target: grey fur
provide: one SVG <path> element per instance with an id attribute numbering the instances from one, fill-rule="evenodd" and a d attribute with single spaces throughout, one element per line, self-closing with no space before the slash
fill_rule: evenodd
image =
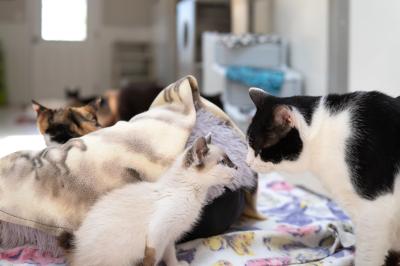
<path id="1" fill-rule="evenodd" d="M 126 174 L 126 178 L 127 178 L 129 183 L 135 182 L 142 181 L 146 180 L 146 177 L 141 173 L 137 170 L 133 168 L 126 168 L 125 170 Z"/>
<path id="2" fill-rule="evenodd" d="M 156 148 L 153 147 L 147 140 L 146 136 L 136 135 L 133 137 L 125 134 L 121 134 L 110 132 L 103 131 L 103 133 L 101 136 L 105 141 L 110 142 L 114 142 L 119 144 L 123 146 L 128 150 L 133 151 L 137 153 L 143 154 L 148 160 L 154 163 L 167 166 L 171 165 L 173 158 L 165 158 L 158 153 Z"/>
<path id="3" fill-rule="evenodd" d="M 235 132 L 231 126 L 215 116 L 210 112 L 201 107 L 197 112 L 196 117 L 196 122 L 191 134 L 186 145 L 188 148 L 198 137 L 207 135 L 210 132 L 212 136 L 212 144 L 216 145 L 223 149 L 235 165 L 239 167 L 235 176 L 232 184 L 228 186 L 232 191 L 242 187 L 252 188 L 256 185 L 257 179 L 253 171 L 249 168 L 245 162 L 245 160 L 247 153 L 247 145 L 244 139 L 236 132 Z M 214 187 L 209 190 L 208 199 L 212 200 L 219 196 L 224 192 L 224 188 L 220 186 Z"/>
<path id="4" fill-rule="evenodd" d="M 82 139 L 70 139 L 69 141 L 62 145 L 61 144 L 61 148 L 57 147 L 48 147 L 42 155 L 41 158 L 46 160 L 55 168 L 59 171 L 61 175 L 68 175 L 70 170 L 66 164 L 67 157 L 69 152 L 72 148 L 76 148 L 82 151 L 86 151 L 87 148 Z"/>

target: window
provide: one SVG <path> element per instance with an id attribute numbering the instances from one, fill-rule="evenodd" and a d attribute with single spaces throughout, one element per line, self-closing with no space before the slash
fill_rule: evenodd
<path id="1" fill-rule="evenodd" d="M 87 0 L 42 0 L 41 13 L 41 34 L 43 40 L 50 41 L 84 41 L 87 36 Z"/>

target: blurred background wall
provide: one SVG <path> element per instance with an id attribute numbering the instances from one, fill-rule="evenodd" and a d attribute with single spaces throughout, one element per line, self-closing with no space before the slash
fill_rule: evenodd
<path id="1" fill-rule="evenodd" d="M 81 42 L 68 42 L 46 41 L 41 38 L 41 0 L 0 0 L 0 40 L 4 57 L 5 81 L 9 103 L 14 104 L 26 103 L 32 98 L 62 98 L 66 87 L 80 87 L 83 95 L 98 94 L 111 87 L 119 87 L 130 80 L 155 82 L 164 86 L 178 78 L 181 74 L 178 63 L 183 54 L 177 47 L 177 4 L 186 1 L 168 0 L 87 0 L 87 38 Z M 311 95 L 358 90 L 367 90 L 378 89 L 393 95 L 399 94 L 400 80 L 397 63 L 400 58 L 399 46 L 400 42 L 400 2 L 396 0 L 351 0 L 347 1 L 335 0 L 225 0 L 231 10 L 231 31 L 238 33 L 248 32 L 278 35 L 288 41 L 288 54 L 287 65 L 302 74 L 304 92 Z M 192 1 L 209 4 L 214 1 L 207 0 Z M 201 58 L 194 62 L 199 66 Z M 73 11 L 70 15 L 72 21 L 74 17 Z"/>

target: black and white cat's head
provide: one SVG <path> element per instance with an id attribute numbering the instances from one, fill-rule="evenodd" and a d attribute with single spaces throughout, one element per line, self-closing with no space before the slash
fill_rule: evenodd
<path id="1" fill-rule="evenodd" d="M 211 136 L 210 134 L 206 137 L 200 137 L 196 139 L 192 146 L 187 149 L 183 157 L 183 167 L 192 173 L 190 178 L 194 178 L 196 182 L 206 186 L 223 185 L 231 183 L 235 173 L 238 169 L 237 167 L 222 149 L 215 145 L 211 144 Z"/>
<path id="2" fill-rule="evenodd" d="M 261 89 L 251 88 L 249 94 L 257 109 L 252 121 L 247 131 L 248 147 L 248 152 L 246 161 L 251 168 L 258 172 L 267 172 L 280 169 L 275 168 L 277 165 L 287 163 L 293 166 L 300 156 L 303 149 L 303 141 L 301 137 L 300 130 L 305 122 L 305 118 L 292 103 L 292 99 L 286 98 L 280 98 L 269 95 Z"/>

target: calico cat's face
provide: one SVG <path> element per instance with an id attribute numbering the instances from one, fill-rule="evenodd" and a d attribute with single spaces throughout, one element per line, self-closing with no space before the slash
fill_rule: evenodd
<path id="1" fill-rule="evenodd" d="M 229 184 L 232 180 L 237 167 L 223 150 L 217 146 L 211 144 L 211 137 L 210 135 L 205 138 L 203 137 L 198 138 L 186 152 L 184 156 L 183 167 L 187 169 L 189 168 L 194 172 L 193 177 L 197 179 L 198 182 L 208 186 L 223 184 Z"/>
<path id="2" fill-rule="evenodd" d="M 250 96 L 257 109 L 256 113 L 248 129 L 247 135 L 248 143 L 248 153 L 246 161 L 249 166 L 254 170 L 258 172 L 267 172 L 277 170 L 275 166 L 282 163 L 295 161 L 299 156 L 302 150 L 303 144 L 298 129 L 294 126 L 297 124 L 295 111 L 291 105 L 283 98 L 279 98 L 267 95 L 264 91 L 257 89 L 250 89 Z"/>
<path id="3" fill-rule="evenodd" d="M 32 106 L 37 114 L 37 126 L 40 132 L 45 137 L 46 145 L 63 144 L 72 138 L 80 137 L 96 130 L 100 129 L 97 119 L 96 112 L 96 104 L 90 104 L 80 107 L 69 107 L 57 109 L 53 109 L 47 108 L 32 100 Z"/>

